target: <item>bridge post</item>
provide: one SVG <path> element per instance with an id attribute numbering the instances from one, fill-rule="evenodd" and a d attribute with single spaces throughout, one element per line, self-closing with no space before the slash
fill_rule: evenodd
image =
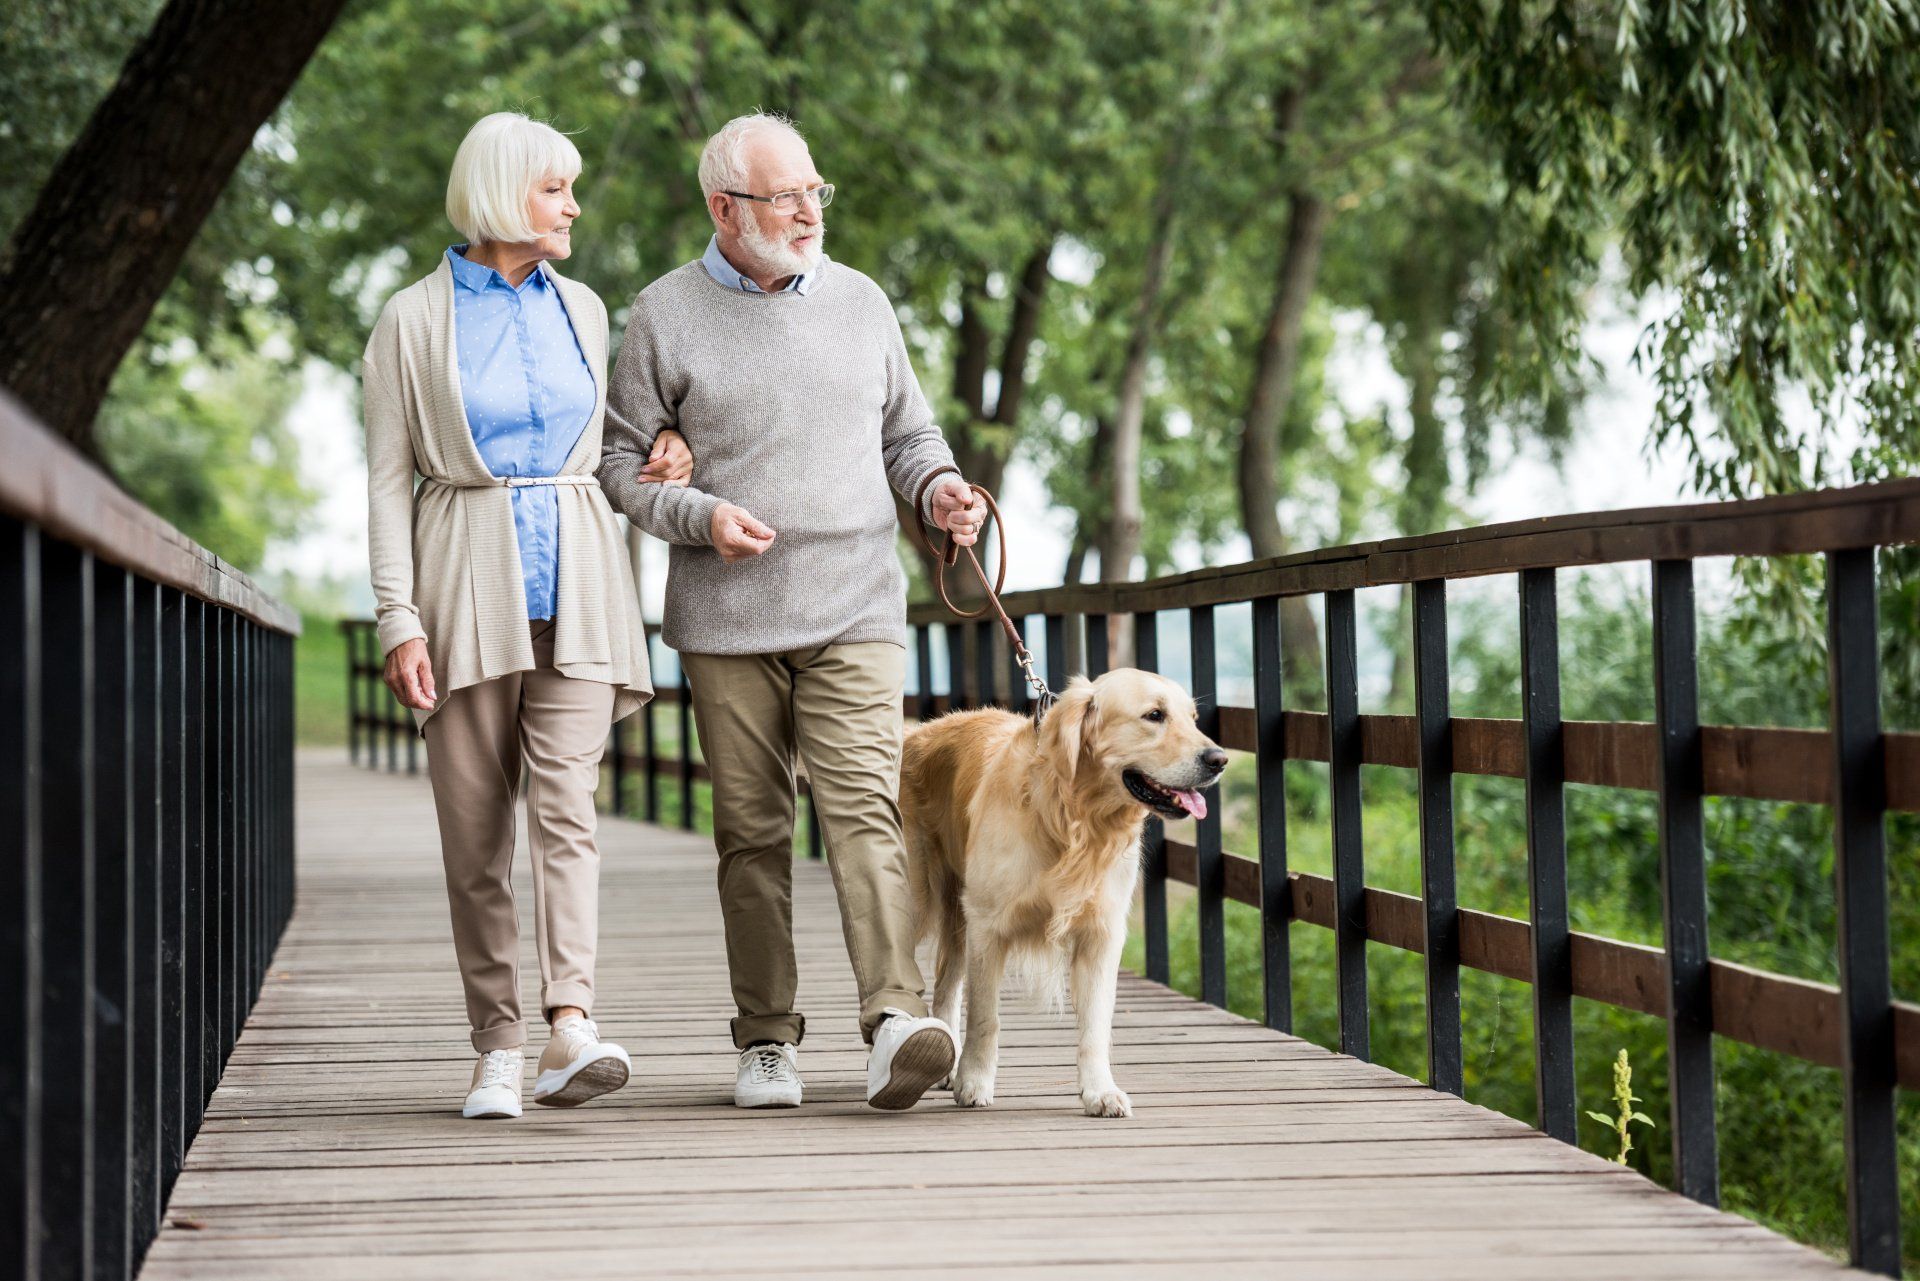
<path id="1" fill-rule="evenodd" d="M 1256 758 L 1264 1016 L 1267 1026 L 1290 1034 L 1292 1027 L 1290 933 L 1293 908 L 1286 842 L 1286 764 L 1280 608 L 1281 597 L 1268 595 L 1252 601 L 1253 663 L 1256 727 Z"/>
<path id="2" fill-rule="evenodd" d="M 1366 916 L 1360 775 L 1361 749 L 1358 692 L 1355 598 L 1352 588 L 1325 592 L 1326 656 L 1337 1001 L 1341 1052 L 1363 1059 L 1371 1059 L 1366 958 Z"/>
<path id="3" fill-rule="evenodd" d="M 1460 991 L 1460 970 L 1453 811 L 1453 759 L 1450 703 L 1445 580 L 1433 579 L 1412 583 L 1416 725 L 1419 743 L 1418 781 L 1425 965 L 1428 1083 L 1433 1089 L 1464 1096 Z"/>
<path id="4" fill-rule="evenodd" d="M 1557 637 L 1556 571 L 1534 568 L 1520 572 L 1523 723 L 1526 745 L 1526 806 L 1537 1100 L 1539 1129 L 1566 1143 L 1578 1142 L 1572 1014 L 1572 976 L 1564 817 L 1564 761 Z"/>
<path id="5" fill-rule="evenodd" d="M 1833 793 L 1839 982 L 1843 1014 L 1842 1063 L 1850 1254 L 1856 1266 L 1897 1277 L 1902 1269 L 1896 1112 L 1896 1066 L 1890 962 L 1888 886 L 1884 820 L 1886 809 L 1885 751 L 1880 722 L 1878 667 L 1878 622 L 1873 548 L 1836 551 L 1827 555 L 1827 617 L 1831 735 L 1834 754 Z"/>

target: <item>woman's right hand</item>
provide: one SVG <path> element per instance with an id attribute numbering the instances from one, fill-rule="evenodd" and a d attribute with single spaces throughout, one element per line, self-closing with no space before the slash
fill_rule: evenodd
<path id="1" fill-rule="evenodd" d="M 403 642 L 387 654 L 383 681 L 405 707 L 432 712 L 437 697 L 425 640 L 416 638 Z"/>

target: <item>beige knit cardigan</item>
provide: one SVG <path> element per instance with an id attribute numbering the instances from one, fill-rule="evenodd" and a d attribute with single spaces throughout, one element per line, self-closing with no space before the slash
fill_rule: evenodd
<path id="1" fill-rule="evenodd" d="M 462 398 L 455 343 L 454 281 L 444 257 L 433 273 L 392 296 L 371 335 L 363 360 L 363 396 L 368 466 L 370 564 L 381 653 L 415 637 L 426 641 L 440 707 L 454 690 L 535 666 L 508 480 L 491 475 L 474 444 Z M 592 475 L 600 459 L 609 335 L 605 306 L 591 289 L 551 273 L 598 388 L 594 409 L 555 486 L 559 520 L 554 665 L 567 677 L 615 684 L 614 721 L 642 707 L 653 693 L 643 627 L 622 528 Z M 415 712 L 422 726 L 432 713 Z"/>

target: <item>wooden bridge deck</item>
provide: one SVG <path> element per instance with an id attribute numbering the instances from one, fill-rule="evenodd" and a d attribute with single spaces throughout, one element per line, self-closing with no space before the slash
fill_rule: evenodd
<path id="1" fill-rule="evenodd" d="M 960 1274 L 1340 1278 L 1790 1278 L 1856 1274 L 1741 1219 L 1705 1209 L 1511 1120 L 1213 1009 L 1129 975 L 1122 980 L 1115 1071 L 1137 1106 L 1131 1122 L 1085 1119 L 1075 1105 L 1069 1019 L 1010 1013 L 995 1107 L 967 1113 L 935 1095 L 907 1115 L 867 1110 L 852 983 L 826 870 L 797 869 L 797 934 L 811 1034 L 801 1054 L 809 1101 L 799 1112 L 741 1112 L 731 1107 L 730 1007 L 708 841 L 632 822 L 605 820 L 599 1022 L 633 1054 L 636 1078 L 622 1093 L 574 1112 L 529 1108 L 519 1122 L 463 1122 L 456 1110 L 471 1067 L 426 782 L 355 770 L 337 749 L 299 759 L 299 909 L 187 1162 L 144 1272 L 148 1277 L 349 1278 L 734 1275 L 765 1267 L 800 1273 Z"/>

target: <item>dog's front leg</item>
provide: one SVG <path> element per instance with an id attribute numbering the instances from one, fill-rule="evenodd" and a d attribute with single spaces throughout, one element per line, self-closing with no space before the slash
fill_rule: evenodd
<path id="1" fill-rule="evenodd" d="M 1006 951 L 1001 939 L 971 922 L 967 926 L 964 1046 L 954 1075 L 952 1092 L 955 1103 L 964 1107 L 984 1107 L 992 1104 L 997 1064 L 998 1002 Z"/>
<path id="2" fill-rule="evenodd" d="M 1081 1102 L 1090 1117 L 1131 1117 L 1131 1099 L 1116 1085 L 1111 1072 L 1111 1031 L 1116 999 L 1117 972 L 1125 931 L 1111 928 L 1111 922 L 1075 937 L 1071 974 L 1078 1038 L 1077 1057 Z"/>

